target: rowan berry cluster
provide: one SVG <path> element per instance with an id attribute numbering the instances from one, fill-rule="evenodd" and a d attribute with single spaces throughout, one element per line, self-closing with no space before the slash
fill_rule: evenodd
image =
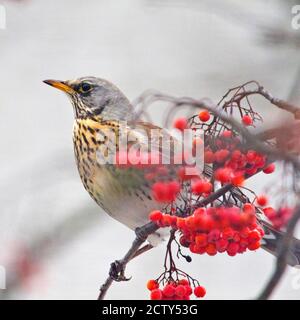
<path id="1" fill-rule="evenodd" d="M 195 286 L 193 289 L 190 283 L 187 279 L 183 279 L 175 281 L 171 281 L 167 283 L 161 288 L 159 288 L 159 282 L 156 280 L 149 280 L 147 283 L 147 287 L 150 292 L 150 299 L 153 300 L 190 300 L 191 295 L 194 294 L 196 298 L 201 298 L 205 296 L 206 292 L 205 288 L 202 286 Z"/>
<path id="2" fill-rule="evenodd" d="M 271 207 L 267 207 L 263 209 L 263 211 L 265 215 L 270 221 L 274 227 L 274 228 L 279 229 L 280 229 L 286 226 L 292 215 L 294 211 L 292 208 L 288 207 L 282 207 L 277 210 Z"/>
<path id="3" fill-rule="evenodd" d="M 231 183 L 236 186 L 242 186 L 246 176 L 251 176 L 261 170 L 267 174 L 274 172 L 275 168 L 274 164 L 268 164 L 265 156 L 253 150 L 246 149 L 242 147 L 240 138 L 234 130 L 224 128 L 215 136 L 210 135 L 205 142 L 204 159 L 205 163 L 215 165 L 214 176 L 216 180 L 223 184 L 227 183 Z M 180 118 L 174 121 L 174 127 L 182 131 L 188 127 L 188 121 L 184 118 Z M 203 110 L 198 115 L 199 120 L 204 124 L 211 119 L 211 115 L 207 110 Z M 245 126 L 249 126 L 253 124 L 253 118 L 249 115 L 245 114 L 241 120 Z"/>
<path id="4" fill-rule="evenodd" d="M 154 211 L 150 213 L 150 220 L 154 222 L 161 227 L 171 227 L 180 231 L 181 235 L 180 240 L 181 245 L 189 248 L 192 253 L 214 255 L 225 252 L 230 256 L 234 256 L 239 253 L 243 253 L 247 250 L 257 250 L 260 246 L 260 241 L 264 233 L 263 229 L 258 225 L 255 213 L 255 209 L 252 204 L 248 203 L 241 209 L 236 207 L 200 208 L 196 209 L 192 215 L 185 217 L 179 217 L 168 214 L 164 214 L 159 211 Z"/>

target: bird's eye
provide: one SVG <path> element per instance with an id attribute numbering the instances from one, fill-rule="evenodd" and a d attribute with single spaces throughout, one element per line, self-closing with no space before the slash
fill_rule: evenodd
<path id="1" fill-rule="evenodd" d="M 79 88 L 79 91 L 83 93 L 85 93 L 89 92 L 92 88 L 92 87 L 89 83 L 85 82 L 81 84 Z"/>

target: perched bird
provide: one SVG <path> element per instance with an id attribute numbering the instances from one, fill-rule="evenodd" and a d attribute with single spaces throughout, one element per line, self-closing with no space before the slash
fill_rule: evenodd
<path id="1" fill-rule="evenodd" d="M 141 145 L 149 146 L 147 136 L 151 129 L 156 129 L 160 132 L 157 141 L 157 145 L 164 139 L 173 139 L 166 131 L 149 123 L 139 122 L 133 122 L 134 111 L 132 105 L 122 92 L 113 84 L 105 80 L 93 77 L 85 77 L 69 81 L 44 80 L 44 82 L 67 93 L 73 106 L 75 118 L 73 133 L 74 152 L 79 173 L 84 186 L 90 195 L 103 210 L 115 219 L 134 230 L 138 227 L 145 225 L 149 220 L 149 214 L 152 210 L 158 209 L 159 204 L 152 198 L 148 181 L 144 179 L 143 171 L 132 168 L 119 168 L 115 165 L 101 164 L 101 157 L 109 152 L 109 143 L 118 150 L 119 146 L 117 138 L 121 133 L 129 135 Z M 162 236 L 166 234 L 168 230 L 160 230 L 147 238 L 148 242 L 154 246 L 162 240 Z M 115 141 L 111 141 L 113 136 L 117 137 Z"/>
<path id="2" fill-rule="evenodd" d="M 117 138 L 124 132 L 133 136 L 139 145 L 149 149 L 149 137 L 151 129 L 156 129 L 158 133 L 155 143 L 158 151 L 163 155 L 162 140 L 168 140 L 172 144 L 180 143 L 165 130 L 161 128 L 148 123 L 134 121 L 134 108 L 124 94 L 114 85 L 106 80 L 94 77 L 83 77 L 78 79 L 65 81 L 45 80 L 45 83 L 63 91 L 68 95 L 73 106 L 75 120 L 73 132 L 73 139 L 76 162 L 81 179 L 85 188 L 98 205 L 112 217 L 132 229 L 142 226 L 148 222 L 150 212 L 161 207 L 153 198 L 149 184 L 142 171 L 132 167 L 125 169 L 114 164 L 105 164 L 101 162 L 108 154 L 111 147 L 118 151 L 120 146 Z M 271 253 L 276 254 L 277 241 L 283 235 L 267 223 L 262 222 L 266 234 L 262 241 L 263 248 Z M 289 265 L 300 265 L 300 241 L 294 238 L 288 259 Z M 148 241 L 154 246 L 161 241 L 168 231 L 163 228 L 148 237 Z M 243 196 L 236 187 L 236 196 Z M 209 176 L 209 172 L 203 173 Z"/>

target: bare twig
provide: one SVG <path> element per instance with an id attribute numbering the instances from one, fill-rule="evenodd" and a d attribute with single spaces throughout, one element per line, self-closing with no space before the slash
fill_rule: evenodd
<path id="1" fill-rule="evenodd" d="M 300 208 L 299 205 L 292 217 L 289 221 L 286 231 L 283 236 L 278 246 L 278 255 L 276 261 L 276 266 L 274 271 L 272 275 L 268 281 L 265 287 L 261 293 L 258 297 L 259 300 L 263 300 L 268 299 L 278 284 L 283 275 L 287 265 L 288 254 L 293 238 L 293 234 L 296 226 L 300 218 Z"/>
<path id="2" fill-rule="evenodd" d="M 112 284 L 114 280 L 119 281 L 123 281 L 130 280 L 125 278 L 124 273 L 126 265 L 134 258 L 137 256 L 137 253 L 142 244 L 144 243 L 149 235 L 153 233 L 159 228 L 156 224 L 150 222 L 145 225 L 141 227 L 136 230 L 136 237 L 132 243 L 131 247 L 122 259 L 111 264 L 110 272 L 108 277 L 100 289 L 98 300 L 103 300 L 108 290 Z"/>

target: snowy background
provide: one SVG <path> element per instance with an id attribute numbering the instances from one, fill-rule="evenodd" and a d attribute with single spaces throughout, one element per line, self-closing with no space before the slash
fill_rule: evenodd
<path id="1" fill-rule="evenodd" d="M 209 97 L 216 101 L 230 88 L 252 79 L 257 80 L 278 97 L 300 103 L 300 70 L 299 47 L 300 30 L 296 31 L 291 28 L 291 8 L 296 1 L 266 1 L 118 0 L 61 1 L 31 0 L 0 0 L 6 10 L 7 28 L 0 32 L 0 264 L 6 266 L 8 288 L 0 291 L 0 299 L 96 299 L 100 285 L 106 278 L 110 262 L 123 256 L 134 236 L 132 232 L 106 215 L 90 198 L 82 186 L 75 166 L 71 136 L 73 117 L 71 105 L 64 95 L 43 84 L 42 80 L 52 78 L 61 80 L 90 75 L 106 78 L 117 84 L 131 101 L 149 88 L 178 96 Z M 262 250 L 231 258 L 224 255 L 194 257 L 192 264 L 185 265 L 185 270 L 198 279 L 207 289 L 207 299 L 239 299 L 256 297 L 273 269 L 274 258 Z M 107 297 L 113 299 L 144 299 L 149 297 L 145 285 L 146 281 L 160 274 L 163 262 L 164 249 L 163 245 L 130 263 L 126 275 L 134 275 L 130 282 L 113 284 Z M 295 299 L 300 298 L 300 271 L 289 269 L 272 298 Z M 266 127 L 284 116 L 259 100 L 256 107 L 266 118 Z M 274 178 L 258 176 L 249 181 L 249 185 L 259 190 Z M 154 122 L 159 125 L 164 111 L 157 108 L 150 111 Z M 15 282 L 17 269 L 19 282 Z"/>

